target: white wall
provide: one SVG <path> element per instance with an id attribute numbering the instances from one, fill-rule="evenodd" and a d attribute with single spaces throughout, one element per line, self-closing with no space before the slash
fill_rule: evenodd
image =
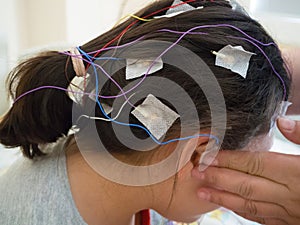
<path id="1" fill-rule="evenodd" d="M 249 10 L 251 2 L 251 0 L 238 0 L 239 3 L 244 7 L 245 7 L 246 10 Z"/>
<path id="2" fill-rule="evenodd" d="M 2 37 L 4 37 L 8 43 L 8 60 L 14 60 L 14 55 L 18 53 L 17 52 L 19 47 L 18 26 L 18 21 L 16 8 L 17 4 L 17 0 L 0 0 L 0 32 L 2 33 Z"/>
<path id="3" fill-rule="evenodd" d="M 4 83 L 7 74 L 10 69 L 17 64 L 20 56 L 29 51 L 38 47 L 50 45 L 54 45 L 56 46 L 62 43 L 66 43 L 66 9 L 65 0 L 0 0 L 0 67 L 0 116 L 7 110 L 8 106 L 7 96 Z"/>
<path id="4" fill-rule="evenodd" d="M 155 1 L 153 0 L 146 0 L 142 1 L 138 0 L 126 0 L 128 1 L 124 1 L 123 3 L 121 12 L 122 16 L 129 15 L 127 14 L 132 14 L 138 11 L 149 4 L 150 3 Z"/>
<path id="5" fill-rule="evenodd" d="M 102 33 L 110 29 L 116 22 L 120 18 L 118 18 L 120 11 L 120 7 L 122 0 L 105 1 L 97 0 L 66 0 L 66 5 L 67 25 L 67 41 L 74 45 L 78 45 L 83 44 L 88 41 L 98 36 Z"/>
<path id="6" fill-rule="evenodd" d="M 16 62 L 14 55 L 16 55 L 18 51 L 19 47 L 19 42 L 17 25 L 16 10 L 16 0 L 5 1 L 7 0 L 0 0 L 0 41 L 0 115 L 4 113 L 7 109 L 8 105 L 7 96 L 5 88 L 5 79 L 9 69 Z"/>
<path id="7" fill-rule="evenodd" d="M 300 9 L 299 11 L 300 3 L 298 0 L 289 0 L 288 3 L 283 3 L 282 0 L 251 0 L 250 7 L 250 11 L 253 16 L 260 21 L 276 40 L 283 45 L 287 45 L 300 46 L 300 40 L 299 36 L 300 32 Z"/>
<path id="8" fill-rule="evenodd" d="M 19 29 L 19 35 L 23 37 L 20 40 L 20 51 L 24 51 L 30 49 L 42 46 L 50 46 L 65 44 L 67 35 L 66 28 L 66 5 L 65 0 L 18 0 L 17 8 L 18 14 L 18 20 L 20 24 Z"/>
<path id="9" fill-rule="evenodd" d="M 4 113 L 7 109 L 8 102 L 7 101 L 7 97 L 5 86 L 5 78 L 6 74 L 8 71 L 8 55 L 7 38 L 5 34 L 1 32 L 0 33 L 0 104 L 0 115 Z"/>

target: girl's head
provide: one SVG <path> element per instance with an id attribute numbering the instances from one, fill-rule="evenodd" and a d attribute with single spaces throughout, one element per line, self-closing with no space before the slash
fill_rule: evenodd
<path id="1" fill-rule="evenodd" d="M 132 165 L 149 165 L 169 157 L 176 147 L 180 146 L 180 158 L 173 162 L 178 166 L 182 158 L 188 158 L 189 163 L 180 170 L 174 194 L 174 201 L 179 207 L 180 201 L 193 200 L 195 195 L 189 194 L 200 184 L 191 182 L 187 177 L 192 167 L 197 166 L 201 153 L 207 145 L 209 138 L 197 134 L 208 134 L 213 131 L 212 135 L 220 138 L 222 149 L 236 150 L 249 147 L 249 143 L 259 140 L 262 145 L 266 141 L 262 137 L 268 134 L 280 109 L 280 104 L 288 98 L 290 83 L 288 72 L 280 51 L 274 42 L 261 25 L 242 12 L 234 9 L 228 1 L 222 0 L 207 1 L 201 0 L 178 1 L 168 0 L 157 1 L 135 14 L 135 16 L 79 48 L 86 68 L 91 76 L 84 81 L 85 92 L 99 89 L 99 102 L 95 103 L 93 97 L 86 95 L 82 98 L 81 104 L 74 103 L 63 89 L 67 89 L 76 74 L 69 53 L 45 52 L 23 62 L 11 72 L 8 84 L 11 96 L 15 99 L 21 96 L 3 118 L 0 125 L 0 142 L 9 147 L 16 147 L 20 146 L 25 156 L 31 158 L 42 155 L 38 145 L 53 142 L 63 135 L 67 135 L 73 125 L 78 125 L 82 133 L 95 125 L 97 136 L 103 145 L 98 151 L 107 151 L 119 159 Z M 197 135 L 197 138 L 173 142 L 168 145 L 157 145 L 153 147 L 149 141 L 149 133 L 139 127 L 145 125 L 131 113 L 142 104 L 148 93 L 153 95 L 179 116 L 160 142 Z M 237 73 L 220 66 L 216 66 L 216 55 L 211 52 L 217 52 L 229 45 L 236 47 L 241 45 L 244 50 L 252 53 L 246 79 Z M 129 80 L 125 79 L 129 66 L 128 59 L 143 60 L 151 58 L 157 60 L 159 55 L 164 66 L 151 75 Z M 111 106 L 119 104 L 118 112 L 122 104 L 126 101 L 120 88 L 133 91 L 127 93 L 127 97 L 132 96 L 115 121 L 138 125 L 129 127 L 111 121 L 95 120 L 81 116 L 85 115 L 107 119 L 105 114 L 99 107 L 99 103 Z M 174 56 L 173 62 L 183 61 L 186 67 L 179 68 L 171 64 L 172 59 L 166 59 L 165 55 L 160 56 L 173 43 L 186 50 Z M 183 13 L 174 14 L 170 17 L 155 18 L 165 15 L 170 8 L 174 10 L 178 7 L 183 7 Z M 186 207 L 185 214 L 192 213 L 191 218 L 197 214 L 194 207 Z M 125 145 L 126 139 L 133 140 L 139 139 L 134 147 Z M 191 55 L 199 57 L 203 63 L 196 64 Z M 92 137 L 86 135 L 83 143 L 93 142 Z M 108 72 L 112 79 L 107 79 L 101 68 Z M 112 46 L 121 46 L 110 51 L 103 49 Z M 182 98 L 181 92 L 188 96 L 189 102 Z M 166 93 L 175 94 L 166 98 L 161 97 Z M 185 70 L 181 68 L 191 68 L 193 75 Z M 212 114 L 218 118 L 215 124 L 212 120 Z M 31 92 L 29 91 L 45 86 L 49 87 Z M 103 96 L 119 96 L 119 98 L 103 98 Z M 171 204 L 169 208 L 176 212 L 177 208 Z M 219 123 L 225 123 L 225 127 L 218 127 Z M 178 95 L 172 91 L 177 86 Z M 144 45 L 145 41 L 156 45 Z M 136 151 L 135 146 L 140 150 L 152 150 L 150 151 Z M 247 62 L 242 60 L 242 64 L 247 67 Z M 146 107 L 145 113 L 152 115 Z M 169 86 L 163 86 L 166 79 Z M 224 138 L 220 137 L 222 132 L 225 132 Z M 94 68 L 92 61 L 99 66 Z M 96 61 L 94 57 L 103 57 Z M 153 78 L 159 78 L 161 83 Z M 146 85 L 152 79 L 151 85 Z M 190 153 L 184 153 L 188 148 Z M 131 43 L 128 48 L 124 45 Z M 176 108 L 180 102 L 180 109 Z M 194 139 L 195 145 L 191 145 Z M 211 105 L 215 106 L 213 111 Z"/>

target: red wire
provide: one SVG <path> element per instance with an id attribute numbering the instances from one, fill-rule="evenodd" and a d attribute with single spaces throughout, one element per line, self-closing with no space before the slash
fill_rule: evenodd
<path id="1" fill-rule="evenodd" d="M 93 56 L 94 58 L 98 56 L 101 52 L 102 50 L 106 48 L 123 35 L 134 25 L 139 21 L 137 20 L 128 25 L 119 35 L 109 42 Z M 177 7 L 181 5 L 186 4 L 191 2 L 195 2 L 197 0 L 188 0 L 179 4 L 164 8 L 154 12 L 144 17 L 141 18 L 146 19 L 149 17 L 159 13 L 166 10 Z M 88 64 L 86 70 L 89 68 L 90 64 Z"/>
<path id="2" fill-rule="evenodd" d="M 141 210 L 142 224 L 143 225 L 151 225 L 150 210 L 143 210 L 142 212 Z"/>

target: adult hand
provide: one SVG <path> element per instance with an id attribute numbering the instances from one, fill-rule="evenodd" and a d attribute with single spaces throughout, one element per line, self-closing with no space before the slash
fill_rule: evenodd
<path id="1" fill-rule="evenodd" d="M 278 121 L 278 127 L 284 136 L 289 140 L 295 143 L 296 144 L 300 144 L 300 121 L 296 121 L 290 120 L 284 118 L 280 118 Z"/>
<path id="2" fill-rule="evenodd" d="M 193 173 L 197 178 L 202 180 L 206 185 L 198 191 L 199 198 L 212 202 L 229 209 L 246 218 L 267 225 L 300 225 L 300 156 L 280 154 L 269 152 L 221 151 L 212 166 L 202 173 L 195 169 Z M 279 119 L 278 125 L 282 132 L 287 138 L 300 145 L 300 123 L 286 120 L 287 119 Z"/>

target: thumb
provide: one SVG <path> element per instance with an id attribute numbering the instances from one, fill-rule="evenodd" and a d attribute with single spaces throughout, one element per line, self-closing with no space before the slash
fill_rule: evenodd
<path id="1" fill-rule="evenodd" d="M 292 142 L 293 142 L 296 144 L 300 144 L 300 121 L 295 121 L 285 118 L 279 118 L 278 121 L 278 127 L 279 129 L 286 138 Z"/>

